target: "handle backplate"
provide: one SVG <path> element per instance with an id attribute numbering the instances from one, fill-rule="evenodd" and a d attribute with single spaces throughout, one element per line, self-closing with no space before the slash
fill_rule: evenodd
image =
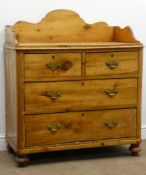
<path id="1" fill-rule="evenodd" d="M 115 96 L 118 92 L 118 91 L 115 86 L 114 87 L 106 89 L 105 90 L 104 92 L 106 92 L 104 93 L 111 97 Z"/>
<path id="2" fill-rule="evenodd" d="M 52 71 L 61 70 L 65 71 L 69 70 L 72 66 L 72 62 L 70 61 L 65 61 L 62 63 L 57 63 L 53 62 L 46 64 L 46 68 Z"/>
<path id="3" fill-rule="evenodd" d="M 104 124 L 110 128 L 113 128 L 117 126 L 117 120 L 113 119 L 111 120 L 105 121 Z"/>
<path id="4" fill-rule="evenodd" d="M 62 93 L 61 95 L 61 92 L 57 91 L 48 91 L 42 94 L 47 97 L 48 97 L 53 100 L 55 100 L 60 97 L 61 97 Z"/>
<path id="5" fill-rule="evenodd" d="M 106 61 L 105 64 L 109 69 L 114 69 L 118 67 L 119 63 L 117 60 L 108 60 L 110 61 Z"/>
<path id="6" fill-rule="evenodd" d="M 49 125 L 48 124 L 48 128 L 51 132 L 55 132 L 62 127 L 61 126 L 59 123 L 53 123 Z"/>

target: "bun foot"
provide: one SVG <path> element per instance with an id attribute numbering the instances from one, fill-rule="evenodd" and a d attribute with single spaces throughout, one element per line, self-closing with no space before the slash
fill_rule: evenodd
<path id="1" fill-rule="evenodd" d="M 7 149 L 9 153 L 14 153 L 13 149 L 12 148 L 8 143 L 7 145 Z"/>
<path id="2" fill-rule="evenodd" d="M 27 165 L 28 165 L 29 159 L 27 155 L 17 155 L 16 158 L 16 162 L 18 163 L 18 167 L 23 167 Z"/>
<path id="3" fill-rule="evenodd" d="M 129 151 L 130 150 L 132 155 L 135 156 L 139 156 L 139 152 L 141 152 L 141 149 L 139 144 L 133 144 L 129 147 Z"/>

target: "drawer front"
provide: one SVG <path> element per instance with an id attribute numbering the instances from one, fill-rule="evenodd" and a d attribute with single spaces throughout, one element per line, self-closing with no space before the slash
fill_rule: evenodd
<path id="1" fill-rule="evenodd" d="M 86 75 L 92 76 L 95 75 L 107 75 L 122 74 L 124 75 L 129 74 L 133 74 L 138 73 L 138 52 L 111 52 L 107 53 L 86 53 Z"/>
<path id="2" fill-rule="evenodd" d="M 54 114 L 34 115 L 29 115 L 25 116 L 26 128 L 26 146 L 34 146 L 47 144 L 68 143 L 66 142 L 84 141 L 104 139 L 111 139 L 129 137 L 136 137 L 136 109 L 122 109 L 120 110 L 106 110 L 102 111 L 80 112 L 58 113 Z"/>
<path id="3" fill-rule="evenodd" d="M 25 83 L 25 111 L 34 111 L 49 110 L 54 112 L 59 111 L 69 111 L 79 109 L 79 110 L 94 109 L 108 107 L 117 107 L 121 106 L 123 107 L 127 107 L 127 105 L 136 105 L 137 101 L 137 79 L 113 79 L 109 80 L 89 80 L 85 81 L 55 82 L 30 83 Z"/>
<path id="4" fill-rule="evenodd" d="M 25 76 L 26 78 L 30 78 L 45 77 L 43 78 L 52 77 L 57 77 L 64 76 L 62 77 L 71 76 L 81 76 L 81 54 L 79 53 L 59 53 L 57 54 L 26 54 L 24 55 L 25 69 Z"/>

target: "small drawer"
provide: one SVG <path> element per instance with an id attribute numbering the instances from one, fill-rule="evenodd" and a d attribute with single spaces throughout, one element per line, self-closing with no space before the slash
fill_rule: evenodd
<path id="1" fill-rule="evenodd" d="M 120 110 L 107 110 L 101 111 L 79 112 L 59 113 L 53 114 L 33 115 L 29 115 L 25 116 L 26 136 L 26 146 L 34 146 L 41 145 L 65 143 L 69 142 L 86 141 L 105 139 L 110 139 L 134 137 L 136 136 L 136 109 L 122 109 Z"/>
<path id="2" fill-rule="evenodd" d="M 26 54 L 24 55 L 25 69 L 25 78 L 37 78 L 58 77 L 77 76 L 81 76 L 81 54 L 79 53 L 55 53 L 53 54 Z"/>
<path id="3" fill-rule="evenodd" d="M 137 78 L 133 79 L 119 79 L 97 80 L 75 81 L 54 82 L 28 83 L 25 84 L 25 111 L 32 111 L 36 112 L 49 110 L 54 112 L 59 111 L 83 110 L 92 109 L 107 108 L 123 107 L 132 106 L 137 104 Z"/>
<path id="4" fill-rule="evenodd" d="M 107 52 L 103 53 L 86 53 L 86 74 L 87 76 L 100 75 L 109 75 L 124 74 L 122 75 L 130 74 L 134 74 L 138 73 L 138 52 Z"/>

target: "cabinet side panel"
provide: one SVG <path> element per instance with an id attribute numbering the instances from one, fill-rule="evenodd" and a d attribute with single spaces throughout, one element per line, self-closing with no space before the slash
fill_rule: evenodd
<path id="1" fill-rule="evenodd" d="M 11 26 L 7 25 L 5 28 L 5 44 L 17 44 L 17 42 L 15 34 L 13 31 Z"/>
<path id="2" fill-rule="evenodd" d="M 5 49 L 5 59 L 4 57 L 5 65 L 5 89 L 6 107 L 6 135 L 8 143 L 12 146 L 15 151 L 17 147 L 17 93 L 16 70 L 16 55 L 15 50 Z"/>
<path id="3" fill-rule="evenodd" d="M 138 66 L 139 70 L 138 83 L 138 99 L 137 114 L 137 138 L 140 139 L 141 139 L 141 109 L 142 105 L 141 107 L 142 97 L 142 79 L 143 65 L 143 49 L 140 49 L 139 52 L 139 59 Z"/>

